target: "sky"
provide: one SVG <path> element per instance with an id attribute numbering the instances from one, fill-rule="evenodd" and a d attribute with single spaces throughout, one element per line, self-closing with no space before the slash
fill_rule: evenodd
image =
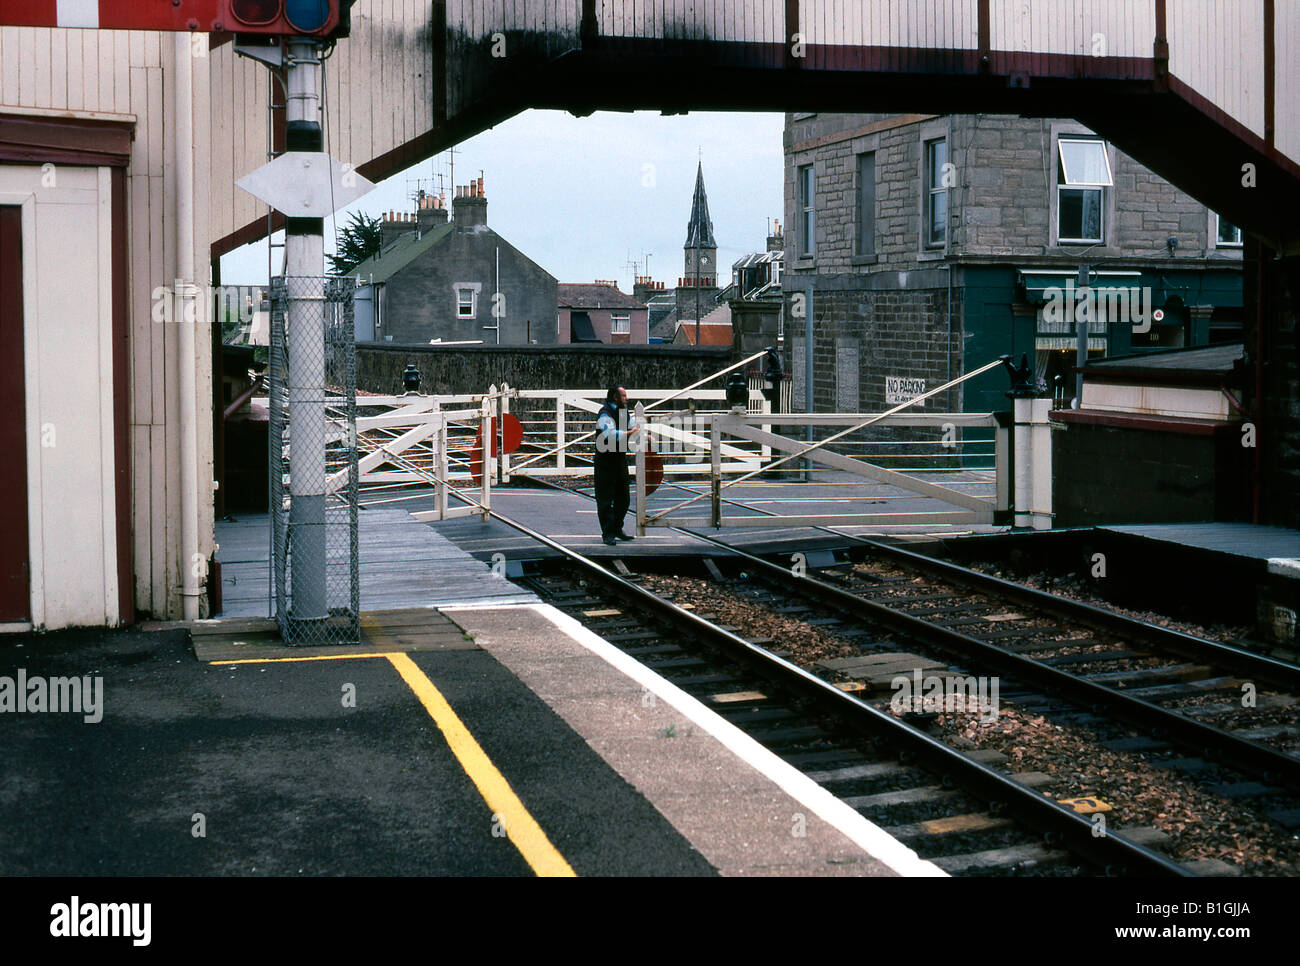
<path id="1" fill-rule="evenodd" d="M 649 274 L 672 289 L 683 272 L 683 253 L 698 161 L 702 163 L 720 265 L 729 266 L 742 255 L 764 250 L 770 220 L 783 218 L 782 114 L 698 113 L 665 117 L 653 112 L 599 112 L 582 119 L 557 111 L 527 111 L 457 146 L 454 162 L 457 185 L 483 175 L 489 227 L 563 283 L 615 278 L 623 291 L 631 293 L 634 259 L 643 275 L 648 256 Z M 413 211 L 410 197 L 419 178 L 427 189 L 436 188 L 435 174 L 442 174 L 449 202 L 454 193 L 448 175 L 449 156 L 445 153 L 391 177 L 335 216 L 340 226 L 355 209 L 375 216 L 392 210 Z M 266 283 L 266 247 L 263 243 L 240 248 L 222 258 L 222 280 L 226 285 Z M 326 219 L 326 252 L 332 252 L 336 226 Z"/>

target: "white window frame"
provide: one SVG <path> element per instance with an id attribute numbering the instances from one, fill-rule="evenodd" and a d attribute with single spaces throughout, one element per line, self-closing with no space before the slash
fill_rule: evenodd
<path id="1" fill-rule="evenodd" d="M 475 320 L 477 316 L 477 300 L 478 290 L 476 286 L 466 285 L 455 286 L 457 318 L 461 320 Z M 464 311 L 467 306 L 464 297 L 467 293 L 469 295 L 468 314 Z"/>
<path id="2" fill-rule="evenodd" d="M 1215 248 L 1228 248 L 1239 249 L 1243 247 L 1243 237 L 1241 229 L 1237 226 L 1225 221 L 1215 212 L 1214 217 L 1215 223 L 1213 236 Z M 1225 224 L 1233 228 L 1236 234 L 1236 241 L 1224 241 L 1221 237 L 1221 227 Z"/>
<path id="3" fill-rule="evenodd" d="M 948 243 L 951 217 L 949 206 L 948 188 L 942 184 L 942 165 L 935 165 L 931 162 L 933 146 L 940 143 L 944 145 L 944 165 L 949 162 L 947 138 L 943 136 L 926 138 L 922 141 L 922 160 L 924 193 L 922 206 L 924 223 L 921 232 L 923 249 L 931 251 L 945 249 Z M 935 196 L 939 194 L 944 194 L 943 238 L 937 240 L 933 237 Z M 937 188 L 934 183 L 937 179 L 939 183 Z"/>
<path id="4" fill-rule="evenodd" d="M 611 313 L 610 332 L 611 335 L 620 334 L 625 334 L 630 335 L 630 314 L 619 314 Z"/>
<path id="5" fill-rule="evenodd" d="M 1109 154 L 1109 144 L 1101 138 L 1070 134 L 1060 134 L 1056 140 L 1056 158 L 1057 172 L 1055 218 L 1056 240 L 1058 244 L 1105 244 L 1108 221 L 1107 214 L 1108 195 L 1106 190 L 1114 186 Z M 1087 193 L 1094 192 L 1098 195 L 1098 237 L 1068 237 L 1063 234 L 1061 222 L 1062 212 L 1061 197 L 1064 190 Z M 1104 169 L 1104 180 L 1084 180 L 1078 171 L 1072 178 L 1066 164 L 1063 145 L 1073 143 L 1094 143 L 1099 145 Z"/>
<path id="6" fill-rule="evenodd" d="M 796 169 L 796 209 L 799 215 L 799 228 L 798 232 L 799 258 L 811 258 L 815 256 L 816 204 L 816 183 L 815 164 L 811 162 L 805 165 L 799 165 Z M 808 192 L 805 197 L 805 184 Z"/>

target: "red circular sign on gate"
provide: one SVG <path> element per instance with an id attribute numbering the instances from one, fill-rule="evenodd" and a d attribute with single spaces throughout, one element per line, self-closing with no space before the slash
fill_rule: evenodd
<path id="1" fill-rule="evenodd" d="M 647 496 L 653 493 L 661 484 L 664 473 L 662 460 L 659 455 L 652 450 L 648 450 L 645 457 L 646 483 L 646 492 Z"/>
<path id="2" fill-rule="evenodd" d="M 522 425 L 516 416 L 508 412 L 503 418 L 502 427 L 504 438 L 504 447 L 507 454 L 515 452 L 522 443 L 523 433 Z M 470 457 L 470 470 L 475 483 L 481 485 L 482 477 L 483 448 L 481 429 L 476 432 L 474 445 Z M 496 417 L 492 417 L 490 431 L 492 439 L 491 456 L 496 457 L 500 456 L 501 442 L 498 437 Z"/>

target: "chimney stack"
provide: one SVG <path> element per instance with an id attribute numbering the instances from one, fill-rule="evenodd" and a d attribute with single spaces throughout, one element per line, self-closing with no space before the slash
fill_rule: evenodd
<path id="1" fill-rule="evenodd" d="M 382 247 L 387 248 L 389 244 L 401 235 L 416 230 L 415 216 L 404 213 L 391 211 L 381 219 Z"/>
<path id="2" fill-rule="evenodd" d="M 665 289 L 664 283 L 654 281 L 652 276 L 635 276 L 632 296 L 642 303 L 647 303 L 656 294 L 662 293 Z"/>
<path id="3" fill-rule="evenodd" d="M 449 214 L 444 205 L 442 196 L 424 195 L 418 200 L 417 223 L 420 232 L 423 233 L 447 223 Z"/>
<path id="4" fill-rule="evenodd" d="M 483 179 L 479 178 L 466 185 L 457 187 L 453 205 L 453 222 L 458 227 L 483 226 L 487 224 L 486 210 L 487 204 L 483 184 Z"/>
<path id="5" fill-rule="evenodd" d="M 773 230 L 767 239 L 767 251 L 771 252 L 784 250 L 784 238 L 779 219 L 775 219 Z"/>

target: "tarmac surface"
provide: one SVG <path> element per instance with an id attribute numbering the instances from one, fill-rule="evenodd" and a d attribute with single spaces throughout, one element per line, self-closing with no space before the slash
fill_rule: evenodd
<path id="1" fill-rule="evenodd" d="M 0 678 L 86 675 L 103 678 L 102 721 L 88 724 L 83 713 L 0 712 L 0 742 L 6 751 L 0 798 L 6 833 L 0 840 L 0 875 L 532 875 L 530 869 L 408 685 L 384 658 L 215 666 L 196 661 L 184 630 L 147 633 L 130 630 L 65 632 L 0 637 Z M 556 847 L 578 875 L 712 875 L 714 870 L 676 830 L 543 702 L 484 650 L 408 655 L 444 696 Z M 355 685 L 355 707 L 344 707 L 345 685 Z"/>

